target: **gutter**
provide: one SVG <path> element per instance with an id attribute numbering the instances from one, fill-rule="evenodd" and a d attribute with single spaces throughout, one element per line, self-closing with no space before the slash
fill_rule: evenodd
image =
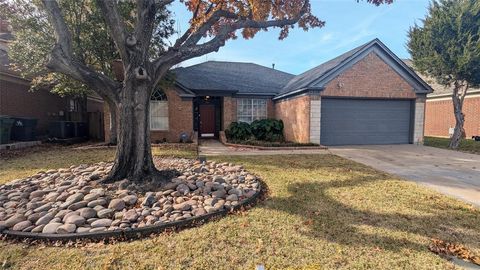
<path id="1" fill-rule="evenodd" d="M 296 95 L 309 91 L 321 91 L 325 89 L 324 85 L 320 87 L 306 87 L 279 95 L 275 96 L 273 99 L 274 101 L 289 97 L 295 95 Z"/>

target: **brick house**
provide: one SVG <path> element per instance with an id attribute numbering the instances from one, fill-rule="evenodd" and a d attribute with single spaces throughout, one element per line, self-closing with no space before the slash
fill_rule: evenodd
<path id="1" fill-rule="evenodd" d="M 436 82 L 434 78 L 428 77 L 420 74 L 420 77 L 430 85 L 434 90 L 434 92 L 427 95 L 425 106 L 425 136 L 442 137 L 450 137 L 454 127 L 455 127 L 455 121 L 452 98 L 453 87 L 446 87 Z M 463 112 L 465 115 L 465 121 L 464 126 L 467 138 L 470 138 L 474 136 L 480 136 L 480 88 L 469 88 L 466 95 L 463 106 Z M 413 64 L 411 60 L 407 59 L 402 60 L 413 69 Z"/>
<path id="2" fill-rule="evenodd" d="M 450 133 L 455 126 L 455 121 L 452 98 L 452 89 L 450 89 L 435 83 L 431 84 L 435 91 L 435 93 L 427 96 L 426 104 L 425 125 L 425 136 L 450 137 Z M 464 129 L 465 127 L 466 138 L 470 138 L 474 136 L 480 136 L 480 89 L 476 89 L 469 89 L 465 97 L 463 107 L 463 112 L 465 116 Z"/>
<path id="3" fill-rule="evenodd" d="M 103 102 L 99 97 L 92 95 L 81 99 L 74 97 L 62 97 L 56 94 L 51 93 L 48 89 L 39 89 L 35 91 L 30 91 L 30 80 L 21 76 L 19 72 L 15 71 L 10 68 L 10 61 L 8 55 L 8 46 L 14 37 L 7 22 L 0 19 L 0 115 L 6 115 L 16 117 L 25 117 L 38 119 L 36 133 L 39 138 L 45 137 L 48 131 L 48 126 L 50 121 L 70 120 L 73 121 L 87 121 L 88 118 L 87 113 L 96 113 L 102 116 L 102 122 L 91 126 L 93 127 L 97 126 L 97 134 L 95 138 L 101 140 L 103 139 Z M 95 131 L 91 128 L 92 135 Z"/>
<path id="4" fill-rule="evenodd" d="M 283 119 L 285 138 L 290 141 L 319 143 L 325 145 L 368 144 L 421 143 L 423 139 L 425 96 L 433 90 L 418 75 L 396 56 L 379 40 L 375 39 L 297 76 L 271 68 L 249 63 L 221 62 L 211 61 L 192 66 L 173 69 L 175 80 L 173 85 L 156 89 L 152 95 L 150 114 L 150 124 L 152 141 L 179 141 L 182 133 L 190 135 L 197 133 L 199 137 L 217 137 L 220 131 L 225 130 L 232 121 L 251 122 L 256 119 L 269 118 Z M 110 125 L 106 116 L 106 128 Z"/>

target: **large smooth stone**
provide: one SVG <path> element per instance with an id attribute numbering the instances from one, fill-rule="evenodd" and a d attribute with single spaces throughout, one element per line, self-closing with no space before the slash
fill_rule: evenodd
<path id="1" fill-rule="evenodd" d="M 60 226 L 59 226 L 56 231 L 57 234 L 61 234 L 74 233 L 76 229 L 76 225 L 74 224 L 65 224 Z"/>
<path id="2" fill-rule="evenodd" d="M 122 198 L 124 202 L 128 205 L 133 205 L 137 202 L 138 198 L 137 196 L 133 195 L 128 195 Z"/>
<path id="3" fill-rule="evenodd" d="M 125 220 L 127 220 L 131 222 L 135 222 L 138 218 L 139 216 L 136 211 L 135 209 L 132 209 L 124 213 L 123 218 Z"/>
<path id="4" fill-rule="evenodd" d="M 97 216 L 100 218 L 108 218 L 113 216 L 114 212 L 112 209 L 102 209 L 97 212 Z"/>
<path id="5" fill-rule="evenodd" d="M 99 199 L 91 201 L 87 204 L 87 206 L 92 208 L 96 206 L 100 206 L 99 205 L 103 206 L 107 204 L 107 201 L 104 199 Z"/>
<path id="6" fill-rule="evenodd" d="M 48 213 L 46 214 L 42 217 L 38 219 L 35 223 L 35 225 L 40 226 L 38 225 L 43 225 L 47 224 L 55 217 L 53 213 Z"/>
<path id="7" fill-rule="evenodd" d="M 45 226 L 42 231 L 42 233 L 49 234 L 55 234 L 58 227 L 64 224 L 60 223 L 50 223 L 46 225 Z"/>
<path id="8" fill-rule="evenodd" d="M 29 220 L 24 221 L 20 222 L 13 226 L 12 230 L 17 231 L 22 231 L 27 228 L 33 225 L 32 224 Z"/>
<path id="9" fill-rule="evenodd" d="M 84 217 L 86 219 L 92 218 L 97 216 L 97 212 L 92 208 L 87 207 L 77 210 L 80 216 Z"/>
<path id="10" fill-rule="evenodd" d="M 85 218 L 81 216 L 77 215 L 71 215 L 65 219 L 65 223 L 68 224 L 73 224 L 77 226 L 83 225 L 85 222 Z"/>
<path id="11" fill-rule="evenodd" d="M 72 204 L 67 208 L 70 210 L 75 211 L 82 208 L 86 207 L 88 203 L 87 201 L 79 201 L 81 202 L 77 202 Z"/>
<path id="12" fill-rule="evenodd" d="M 109 227 L 111 225 L 112 221 L 111 219 L 100 219 L 98 220 L 97 220 L 93 222 L 92 222 L 91 226 L 92 228 L 105 227 Z"/>
<path id="13" fill-rule="evenodd" d="M 81 193 L 76 193 L 74 194 L 69 196 L 66 200 L 66 202 L 69 202 L 71 204 L 81 201 L 84 197 L 85 196 Z"/>
<path id="14" fill-rule="evenodd" d="M 125 207 L 125 202 L 121 199 L 112 199 L 108 207 L 110 209 L 112 209 L 116 211 L 120 211 L 124 209 Z"/>
<path id="15" fill-rule="evenodd" d="M 18 215 L 15 215 L 6 220 L 4 226 L 8 228 L 10 228 L 19 223 L 26 220 L 25 216 L 20 214 L 16 214 Z"/>

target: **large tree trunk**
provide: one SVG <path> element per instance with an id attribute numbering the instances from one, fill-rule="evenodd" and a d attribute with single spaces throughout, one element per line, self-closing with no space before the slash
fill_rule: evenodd
<path id="1" fill-rule="evenodd" d="M 453 135 L 452 135 L 449 147 L 453 149 L 457 149 L 462 139 L 465 138 L 464 122 L 463 105 L 464 98 L 468 89 L 468 85 L 464 85 L 459 83 L 460 82 L 455 82 L 453 91 L 452 98 L 454 113 L 455 118 L 456 122 Z"/>
<path id="2" fill-rule="evenodd" d="M 117 150 L 114 165 L 106 181 L 110 182 L 125 179 L 136 182 L 141 181 L 149 181 L 154 179 L 159 175 L 154 165 L 151 150 L 149 122 L 149 106 L 151 86 L 145 84 L 137 85 L 133 82 L 125 81 L 125 85 L 122 92 L 118 106 L 118 113 L 119 121 Z"/>

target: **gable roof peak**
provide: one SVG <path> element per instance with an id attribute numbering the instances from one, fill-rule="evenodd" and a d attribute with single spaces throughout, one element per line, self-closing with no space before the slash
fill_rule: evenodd
<path id="1" fill-rule="evenodd" d="M 396 70 L 401 70 L 409 80 L 415 84 L 421 86 L 417 90 L 420 92 L 431 92 L 432 90 L 428 84 L 427 84 L 401 60 L 383 43 L 377 38 L 375 38 L 367 42 L 328 61 L 301 74 L 296 76 L 288 82 L 276 98 L 277 99 L 303 92 L 309 89 L 320 89 L 340 72 L 366 55 L 366 53 L 372 52 L 378 55 L 386 55 L 386 59 L 390 59 L 389 64 L 398 67 Z"/>

